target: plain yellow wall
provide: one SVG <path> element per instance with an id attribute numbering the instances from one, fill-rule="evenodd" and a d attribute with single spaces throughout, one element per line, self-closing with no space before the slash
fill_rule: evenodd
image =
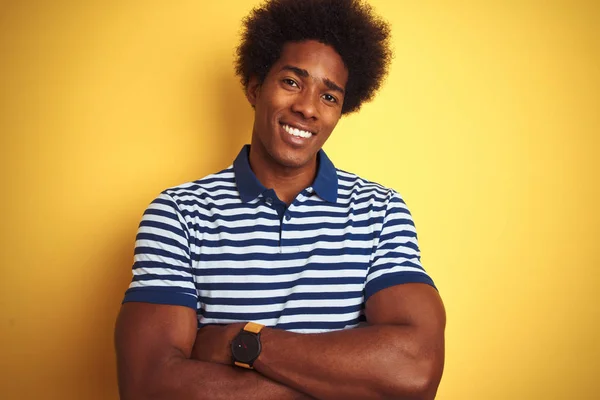
<path id="1" fill-rule="evenodd" d="M 377 98 L 359 113 L 343 119 L 325 148 L 337 166 L 399 190 L 409 205 L 417 223 L 425 265 L 436 280 L 448 310 L 447 363 L 438 399 L 600 399 L 596 386 L 600 376 L 599 285 L 600 194 L 600 12 L 599 1 L 505 1 L 453 2 L 373 0 L 372 5 L 392 23 L 396 56 L 387 82 Z M 0 1 L 0 167 L 1 175 L 0 399 L 117 399 L 112 333 L 114 321 L 129 280 L 135 230 L 145 206 L 164 188 L 201 177 L 229 165 L 249 136 L 252 113 L 233 74 L 232 61 L 241 21 L 256 1 L 23 1 Z"/>

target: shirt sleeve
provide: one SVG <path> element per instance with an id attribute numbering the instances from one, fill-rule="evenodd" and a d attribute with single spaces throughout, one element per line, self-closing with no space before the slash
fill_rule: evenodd
<path id="1" fill-rule="evenodd" d="M 372 262 L 367 275 L 365 287 L 365 301 L 371 296 L 381 290 L 395 285 L 407 283 L 425 283 L 435 287 L 434 282 L 425 271 L 421 265 L 420 254 L 415 226 L 410 213 L 401 197 L 395 191 L 391 192 L 383 224 Z"/>
<path id="2" fill-rule="evenodd" d="M 192 267 L 190 262 L 189 239 L 189 232 L 184 219 L 176 203 L 172 197 L 163 191 L 147 208 L 142 218 L 137 232 L 134 255 L 134 263 L 132 269 L 133 277 L 129 287 L 125 294 L 123 302 L 143 302 L 159 304 L 178 305 L 197 309 L 197 295 Z"/>

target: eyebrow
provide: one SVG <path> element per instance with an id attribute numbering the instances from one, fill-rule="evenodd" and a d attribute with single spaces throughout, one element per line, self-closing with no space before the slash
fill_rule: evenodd
<path id="1" fill-rule="evenodd" d="M 289 65 L 285 65 L 281 70 L 288 70 L 293 72 L 300 76 L 305 78 L 311 76 L 307 70 L 297 67 Z M 342 94 L 345 94 L 345 90 L 331 80 L 326 78 L 322 80 L 326 86 L 331 90 L 339 92 Z"/>

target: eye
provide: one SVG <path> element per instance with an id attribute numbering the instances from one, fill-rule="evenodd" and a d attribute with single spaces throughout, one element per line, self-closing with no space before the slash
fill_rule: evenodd
<path id="1" fill-rule="evenodd" d="M 295 87 L 299 87 L 297 83 L 297 82 L 290 78 L 285 78 L 281 81 L 284 83 L 290 86 Z"/>
<path id="2" fill-rule="evenodd" d="M 324 94 L 323 97 L 327 102 L 336 103 L 337 103 L 337 99 L 333 96 L 329 94 Z"/>

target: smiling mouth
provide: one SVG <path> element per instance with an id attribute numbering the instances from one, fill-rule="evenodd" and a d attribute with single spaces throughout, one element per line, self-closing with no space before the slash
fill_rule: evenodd
<path id="1" fill-rule="evenodd" d="M 292 136 L 304 138 L 309 138 L 313 136 L 312 132 L 299 129 L 286 124 L 282 124 L 283 129 Z"/>

